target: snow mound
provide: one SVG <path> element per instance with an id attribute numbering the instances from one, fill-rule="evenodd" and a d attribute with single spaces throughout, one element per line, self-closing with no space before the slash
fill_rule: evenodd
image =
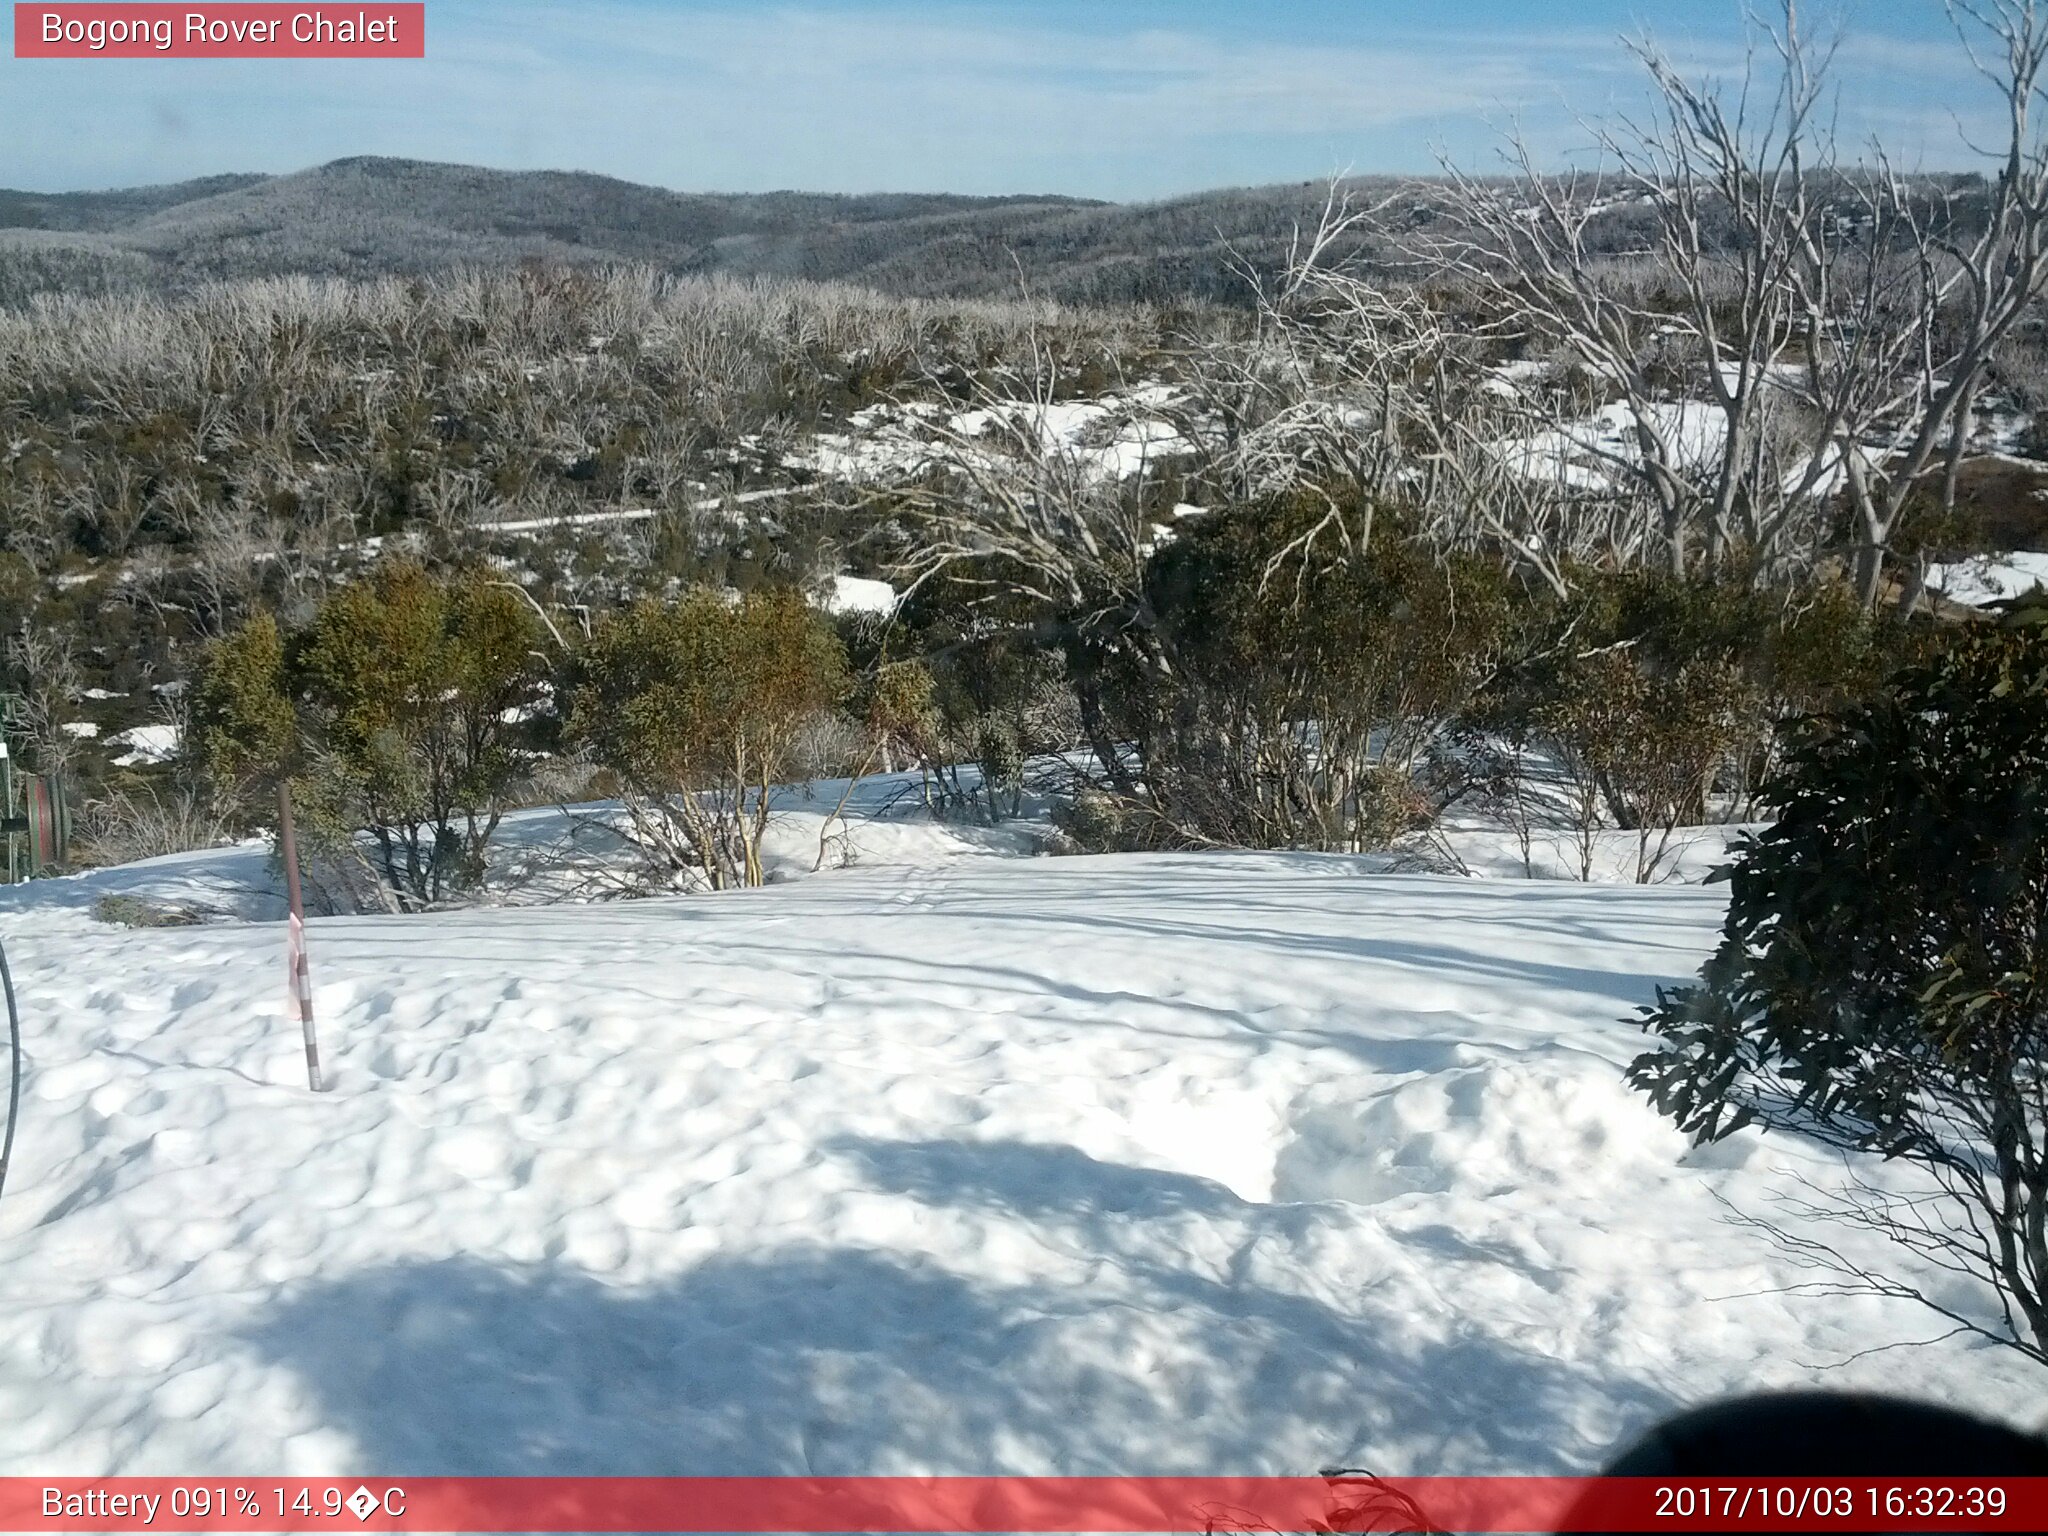
<path id="1" fill-rule="evenodd" d="M 1627 1089 L 1608 1060 L 1557 1054 L 1539 1064 L 1518 1060 L 1445 1067 L 1368 1097 L 1315 1110 L 1296 1123 L 1296 1140 L 1282 1151 L 1275 1173 L 1275 1198 L 1376 1204 L 1416 1194 L 1484 1199 L 1510 1196 L 1531 1182 L 1559 1191 L 1608 1192 L 1636 1181 L 1653 1181 L 1687 1149 L 1685 1139 L 1664 1123 L 1645 1120 L 1641 1098 Z"/>

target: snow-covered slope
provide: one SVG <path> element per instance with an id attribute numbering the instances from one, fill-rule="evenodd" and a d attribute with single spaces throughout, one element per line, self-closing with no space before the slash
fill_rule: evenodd
<path id="1" fill-rule="evenodd" d="M 1696 1155 L 1619 1080 L 1641 1037 L 1619 1019 L 1698 963 L 1719 920 L 1719 891 L 1376 875 L 1366 861 L 1300 854 L 955 859 L 937 868 L 851 869 L 748 894 L 312 923 L 311 960 L 331 1093 L 307 1093 L 276 922 L 126 931 L 42 902 L 0 910 L 25 1015 L 30 1063 L 16 1165 L 0 1209 L 0 1472 L 422 1473 L 1301 1472 L 1338 1462 L 1403 1473 L 1575 1470 L 1669 1407 L 1739 1387 L 1809 1378 L 1890 1386 L 2020 1417 L 2038 1412 L 2038 1376 L 2013 1354 L 1952 1343 L 1837 1361 L 1939 1328 L 1909 1305 L 1784 1293 L 1805 1276 L 1727 1218 L 1718 1195 L 1753 1209 L 1831 1166 L 1800 1146 L 1740 1142 Z"/>

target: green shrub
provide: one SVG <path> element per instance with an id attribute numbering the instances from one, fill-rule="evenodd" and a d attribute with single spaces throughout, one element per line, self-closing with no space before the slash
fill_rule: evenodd
<path id="1" fill-rule="evenodd" d="M 475 571 L 437 580 L 412 563 L 392 562 L 328 597 L 303 631 L 287 639 L 268 615 L 259 615 L 211 649 L 195 699 L 195 731 L 202 760 L 215 780 L 250 801 L 291 782 L 309 856 L 344 866 L 361 861 L 356 834 L 368 832 L 378 893 L 401 910 L 429 906 L 475 889 L 484 876 L 488 849 L 524 764 L 520 743 L 543 673 L 532 612 L 517 594 Z"/>
<path id="2" fill-rule="evenodd" d="M 914 708 L 891 706 L 893 715 L 916 724 L 894 736 L 892 745 L 924 774 L 928 803 L 935 812 L 969 813 L 992 822 L 1019 813 L 1025 763 L 1031 756 L 1070 748 L 1076 740 L 1071 687 L 1064 675 L 1060 654 L 1012 600 L 990 602 L 988 591 L 976 582 L 939 579 L 913 593 L 896 622 L 870 640 L 869 645 L 919 656 L 921 660 L 889 662 L 889 669 L 911 668 L 922 692 Z M 866 659 L 868 672 L 881 660 L 878 655 Z M 907 675 L 893 685 L 900 690 L 910 682 Z"/>
<path id="3" fill-rule="evenodd" d="M 768 821 L 770 789 L 795 775 L 805 724 L 844 697 L 848 687 L 843 650 L 829 626 L 793 590 L 764 588 L 733 602 L 717 591 L 699 588 L 674 604 L 646 599 L 603 623 L 581 659 L 570 730 L 620 780 L 643 847 L 671 871 L 698 871 L 714 889 L 762 883 L 761 838 Z"/>
<path id="4" fill-rule="evenodd" d="M 1089 854 L 1154 850 L 1174 845 L 1180 838 L 1148 807 L 1123 795 L 1084 786 L 1071 795 L 1055 800 L 1050 817 L 1073 851 Z"/>
<path id="5" fill-rule="evenodd" d="M 1571 598 L 1531 595 L 1516 606 L 1502 665 L 1465 717 L 1470 734 L 1496 765 L 1511 763 L 1517 776 L 1545 763 L 1560 769 L 1583 874 L 1591 873 L 1594 833 L 1605 824 L 1636 833 L 1637 878 L 1648 880 L 1662 868 L 1678 826 L 1752 814 L 1753 788 L 1770 772 L 1778 743 L 1773 723 L 1868 696 L 1894 660 L 1926 645 L 1920 630 L 1879 622 L 1839 583 L 1795 590 L 1758 589 L 1731 581 L 1631 572 L 1575 572 Z M 1518 783 L 1495 797 L 1523 812 L 1531 796 Z"/>
<path id="6" fill-rule="evenodd" d="M 998 718 L 983 721 L 977 733 L 974 758 L 981 774 L 982 786 L 992 815 L 1017 815 L 1021 802 L 1025 756 L 1021 732 L 1013 721 Z"/>
<path id="7" fill-rule="evenodd" d="M 283 637 L 273 616 L 261 612 L 212 646 L 203 664 L 193 698 L 191 750 L 229 796 L 247 799 L 289 772 L 297 759 L 300 744 L 298 722 L 290 697 Z"/>
<path id="8" fill-rule="evenodd" d="M 1694 986 L 1661 993 L 1643 1021 L 1661 1046 L 1636 1059 L 1629 1076 L 1685 1130 L 1708 1142 L 1748 1125 L 1797 1130 L 1840 1147 L 1920 1165 L 1947 1192 L 1945 1209 L 1860 1187 L 1842 1210 L 1944 1266 L 1989 1281 L 2005 1311 L 1996 1327 L 1950 1298 L 1919 1296 L 1961 1325 L 2048 1360 L 2048 1058 L 2048 610 L 2033 608 L 2030 621 L 1983 627 L 1934 660 L 1905 670 L 1876 700 L 1804 724 L 1762 798 L 1775 824 L 1744 842 L 1727 872 L 1732 894 L 1721 943 Z M 1857 1268 L 1851 1279 L 1899 1294 L 1920 1293 Z M 1833 1262 L 1834 1251 L 1804 1242 L 1807 1255 Z"/>
<path id="9" fill-rule="evenodd" d="M 1391 827 L 1412 822 L 1408 808 L 1426 806 L 1424 820 L 1460 787 L 1443 769 L 1453 723 L 1490 672 L 1508 617 L 1508 590 L 1496 566 L 1473 557 L 1436 555 L 1384 518 L 1369 550 L 1332 559 L 1300 545 L 1320 514 L 1316 504 L 1288 502 L 1205 517 L 1156 555 L 1146 578 L 1151 630 L 1159 660 L 1148 667 L 1106 650 L 1073 649 L 1069 664 L 1108 722 L 1102 735 L 1132 742 L 1155 817 L 1193 843 L 1356 850 L 1386 846 Z"/>

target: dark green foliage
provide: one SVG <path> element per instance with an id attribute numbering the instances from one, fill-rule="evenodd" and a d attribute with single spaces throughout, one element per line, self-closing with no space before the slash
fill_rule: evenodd
<path id="1" fill-rule="evenodd" d="M 1017 815 L 1024 786 L 1025 751 L 1021 734 L 1014 722 L 1000 719 L 985 720 L 977 734 L 975 760 L 981 775 L 982 787 L 994 814 Z"/>
<path id="2" fill-rule="evenodd" d="M 1508 613 L 1509 590 L 1496 565 L 1465 555 L 1438 556 L 1391 525 L 1380 530 L 1369 551 L 1341 561 L 1301 552 L 1296 543 L 1321 513 L 1305 500 L 1206 517 L 1157 554 L 1147 575 L 1148 644 L 1119 650 L 1076 644 L 1069 654 L 1080 688 L 1095 695 L 1112 732 L 1135 743 L 1144 811 L 1190 842 L 1345 850 L 1379 847 L 1462 792 L 1455 759 L 1446 752 L 1448 729 L 1492 669 Z"/>
<path id="3" fill-rule="evenodd" d="M 1624 648 L 1645 674 L 1671 677 L 1687 666 L 1714 666 L 1732 671 L 1770 717 L 1831 707 L 1867 693 L 1917 640 L 1917 632 L 1884 623 L 1864 610 L 1847 587 L 1837 583 L 1768 588 L 1711 577 L 1680 579 L 1656 570 L 1570 571 L 1573 593 L 1566 601 L 1538 591 L 1517 606 L 1515 654 L 1490 692 L 1503 705 L 1561 694 L 1571 687 L 1567 674 L 1588 657 Z"/>
<path id="4" fill-rule="evenodd" d="M 1003 632 L 953 646 L 926 663 L 934 676 L 933 702 L 940 728 L 927 764 L 944 785 L 950 803 L 976 808 L 991 821 L 1020 813 L 1026 759 L 1034 755 L 1064 749 L 1072 744 L 1071 723 L 1062 707 L 1067 697 L 1057 653 Z M 980 777 L 963 779 L 957 768 L 962 762 L 972 764 Z"/>
<path id="5" fill-rule="evenodd" d="M 1629 1077 L 1688 1133 L 1712 1141 L 1748 1124 L 1799 1129 L 1845 1147 L 1927 1167 L 1953 1199 L 1947 1218 L 1866 1202 L 1861 1213 L 1892 1235 L 1990 1281 L 2007 1307 L 2005 1340 L 2048 1362 L 2048 1059 L 2048 625 L 2039 606 L 1965 636 L 1935 660 L 1905 670 L 1876 700 L 1800 724 L 1783 767 L 1760 796 L 1775 825 L 1744 842 L 1728 872 L 1731 900 L 1721 944 L 1694 986 L 1662 993 L 1643 1021 L 1661 1046 L 1636 1060 Z"/>
<path id="6" fill-rule="evenodd" d="M 949 814 L 966 813 L 991 821 L 1019 814 L 1024 790 L 1024 765 L 1030 757 L 1072 748 L 1079 733 L 1061 658 L 1048 633 L 1030 625 L 1030 608 L 1013 600 L 991 603 L 971 584 L 941 579 L 924 585 L 890 626 L 864 641 L 856 654 L 865 675 L 890 655 L 916 659 L 886 663 L 886 673 L 902 673 L 891 685 L 895 718 L 916 720 L 916 728 L 898 731 L 895 754 L 922 770 L 932 810 Z M 906 711 L 914 687 L 918 708 Z"/>
<path id="7" fill-rule="evenodd" d="M 1571 598 L 1532 592 L 1514 606 L 1505 660 L 1468 717 L 1484 752 L 1520 764 L 1528 751 L 1543 753 L 1558 767 L 1578 840 L 1582 878 L 1590 874 L 1593 832 L 1604 824 L 1637 833 L 1637 878 L 1651 880 L 1664 868 L 1677 827 L 1752 814 L 1751 789 L 1768 772 L 1777 748 L 1773 722 L 1867 696 L 1890 663 L 1925 645 L 1923 633 L 1870 615 L 1839 583 L 1787 589 L 1639 571 L 1575 572 Z"/>

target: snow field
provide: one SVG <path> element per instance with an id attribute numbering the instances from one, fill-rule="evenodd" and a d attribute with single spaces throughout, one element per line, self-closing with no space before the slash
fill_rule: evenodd
<path id="1" fill-rule="evenodd" d="M 1940 1397 L 2027 1422 L 2039 1383 L 2018 1356 L 1956 1342 L 1845 1358 L 1940 1328 L 1910 1305 L 1785 1294 L 1805 1276 L 1727 1218 L 1717 1195 L 1750 1209 L 1832 1170 L 1820 1154 L 1750 1138 L 1695 1154 L 1619 1078 L 1642 1038 L 1620 1019 L 1699 962 L 1719 921 L 1719 891 L 1378 875 L 1369 860 L 1306 855 L 947 858 L 855 869 L 752 893 L 312 923 L 316 1009 L 333 1092 L 307 1094 L 276 922 L 131 932 L 41 899 L 0 913 L 22 998 L 31 1061 L 17 1165 L 0 1209 L 9 1303 L 0 1313 L 0 1469 L 10 1473 L 1296 1473 L 1339 1462 L 1401 1473 L 1582 1470 L 1663 1411 L 1735 1388 L 1813 1379 Z"/>

